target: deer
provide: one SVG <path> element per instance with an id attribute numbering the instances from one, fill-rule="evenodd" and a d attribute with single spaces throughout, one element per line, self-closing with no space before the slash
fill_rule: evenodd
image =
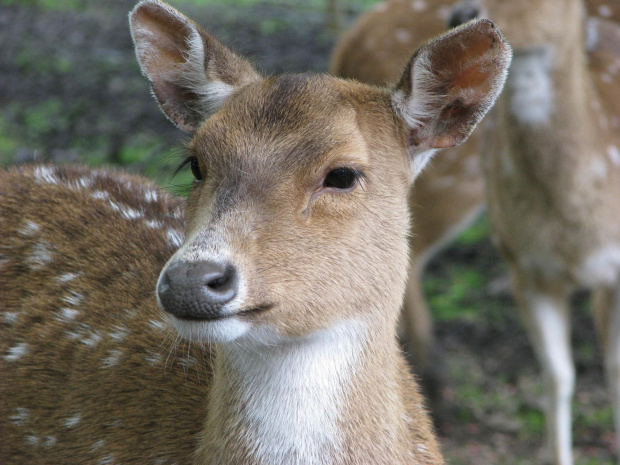
<path id="1" fill-rule="evenodd" d="M 545 411 L 547 441 L 546 454 L 556 465 L 572 464 L 571 405 L 575 382 L 575 370 L 571 355 L 569 295 L 578 288 L 592 289 L 595 321 L 603 351 L 605 370 L 614 411 L 616 437 L 620 440 L 620 253 L 620 227 L 616 219 L 620 209 L 617 199 L 620 192 L 620 82 L 616 75 L 620 65 L 620 25 L 601 19 L 586 23 L 583 3 L 575 0 L 557 0 L 510 2 L 484 0 L 481 4 L 489 17 L 504 26 L 515 52 L 505 90 L 496 105 L 496 127 L 483 138 L 488 211 L 493 239 L 508 264 L 514 295 L 535 352 L 541 364 L 547 399 Z"/>
<path id="2" fill-rule="evenodd" d="M 14 168 L 0 172 L 0 296 L 2 321 L 0 343 L 0 463 L 21 463 L 356 464 L 364 463 L 433 465 L 444 463 L 421 395 L 397 342 L 396 327 L 407 275 L 409 214 L 407 200 L 410 184 L 437 151 L 463 142 L 498 97 L 511 59 L 511 49 L 491 21 L 478 19 L 421 46 L 404 67 L 401 81 L 393 88 L 380 88 L 321 74 L 293 74 L 265 77 L 180 12 L 160 0 L 143 0 L 130 12 L 130 26 L 138 61 L 165 116 L 191 136 L 181 167 L 189 166 L 194 176 L 186 201 L 158 191 L 150 181 L 111 170 L 47 165 Z"/>
<path id="3" fill-rule="evenodd" d="M 410 205 L 413 221 L 410 245 L 412 253 L 403 309 L 403 333 L 407 336 L 416 369 L 434 390 L 429 393 L 438 397 L 437 385 L 441 378 L 434 353 L 435 347 L 433 318 L 424 297 L 422 282 L 424 270 L 430 260 L 478 217 L 486 207 L 486 197 L 484 175 L 481 163 L 484 126 L 495 124 L 487 117 L 464 144 L 447 150 L 422 172 L 410 194 Z M 374 85 L 387 85 L 399 79 L 402 66 L 407 62 L 412 51 L 427 40 L 440 34 L 448 29 L 485 14 L 484 6 L 475 0 L 462 0 L 455 5 L 455 0 L 389 0 L 378 4 L 360 17 L 338 42 L 332 54 L 330 68 L 332 74 Z M 590 72 L 596 80 L 602 75 L 609 81 L 608 68 L 615 58 L 601 48 L 611 46 L 608 39 L 603 46 L 596 38 L 600 29 L 607 35 L 613 35 L 611 22 L 620 23 L 620 3 L 603 0 L 587 0 L 586 5 L 589 17 L 585 25 L 590 36 L 585 37 Z M 539 9 L 531 4 L 533 14 Z"/>

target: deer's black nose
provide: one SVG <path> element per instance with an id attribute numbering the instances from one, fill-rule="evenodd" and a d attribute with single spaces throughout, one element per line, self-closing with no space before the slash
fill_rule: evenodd
<path id="1" fill-rule="evenodd" d="M 181 260 L 170 264 L 164 271 L 159 281 L 157 288 L 160 303 L 165 311 L 179 318 L 206 320 L 220 317 L 222 308 L 227 303 L 234 299 L 237 294 L 238 286 L 237 274 L 232 264 L 209 262 L 188 263 Z"/>

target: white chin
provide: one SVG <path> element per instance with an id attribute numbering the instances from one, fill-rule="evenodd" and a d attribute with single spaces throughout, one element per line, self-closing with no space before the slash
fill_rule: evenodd
<path id="1" fill-rule="evenodd" d="M 233 341 L 248 333 L 251 327 L 250 323 L 242 321 L 234 317 L 229 317 L 221 320 L 200 322 L 196 321 L 186 321 L 173 317 L 172 324 L 182 338 L 192 342 L 207 342 L 224 343 Z"/>

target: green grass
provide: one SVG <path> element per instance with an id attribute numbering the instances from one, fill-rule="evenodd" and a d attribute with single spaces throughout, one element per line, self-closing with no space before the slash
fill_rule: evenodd
<path id="1" fill-rule="evenodd" d="M 0 0 L 0 5 L 14 5 L 36 7 L 44 9 L 61 11 L 85 9 L 87 3 L 83 0 Z"/>
<path id="2" fill-rule="evenodd" d="M 486 284 L 486 279 L 484 274 L 476 268 L 461 265 L 457 265 L 448 270 L 448 277 L 435 278 L 427 276 L 424 281 L 424 290 L 428 298 L 430 306 L 436 319 L 441 321 L 457 318 L 474 321 L 481 317 L 481 311 L 476 305 L 473 295 L 481 290 Z"/>
<path id="3" fill-rule="evenodd" d="M 489 234 L 489 228 L 488 217 L 485 215 L 481 215 L 473 224 L 460 234 L 456 241 L 457 244 L 467 246 L 471 246 L 485 239 Z"/>

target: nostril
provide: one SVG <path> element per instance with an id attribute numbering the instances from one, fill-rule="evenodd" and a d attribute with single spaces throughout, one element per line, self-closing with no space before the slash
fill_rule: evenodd
<path id="1" fill-rule="evenodd" d="M 167 272 L 165 272 L 162 276 L 159 283 L 158 287 L 158 291 L 159 293 L 163 293 L 167 291 L 170 287 L 170 278 Z"/>
<path id="2" fill-rule="evenodd" d="M 223 272 L 215 276 L 211 275 L 206 280 L 206 286 L 211 290 L 216 291 L 225 291 L 229 289 L 234 283 L 234 279 L 235 273 L 233 268 L 229 266 Z"/>
<path id="3" fill-rule="evenodd" d="M 212 280 L 207 283 L 207 287 L 212 288 L 210 289 L 216 290 L 222 287 L 226 284 L 227 280 L 225 277 L 221 277 Z"/>

